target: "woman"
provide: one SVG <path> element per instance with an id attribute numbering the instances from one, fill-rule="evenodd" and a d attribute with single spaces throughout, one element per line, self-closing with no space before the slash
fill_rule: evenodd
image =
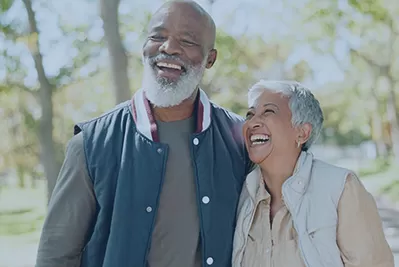
<path id="1" fill-rule="evenodd" d="M 336 267 L 340 266 L 351 267 L 394 267 L 393 256 L 385 238 L 376 205 L 373 199 L 353 172 L 316 160 L 308 150 L 320 133 L 323 121 L 323 115 L 319 103 L 310 91 L 297 82 L 261 81 L 250 89 L 248 97 L 249 108 L 243 130 L 246 145 L 250 158 L 258 166 L 248 176 L 244 184 L 238 209 L 237 225 L 234 238 L 233 259 L 233 267 Z"/>

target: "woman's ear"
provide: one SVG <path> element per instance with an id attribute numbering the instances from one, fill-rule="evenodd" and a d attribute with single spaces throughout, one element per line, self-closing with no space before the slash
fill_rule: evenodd
<path id="1" fill-rule="evenodd" d="M 306 123 L 298 127 L 298 138 L 297 142 L 300 142 L 298 143 L 303 144 L 307 142 L 310 137 L 312 130 L 312 125 L 310 123 Z"/>

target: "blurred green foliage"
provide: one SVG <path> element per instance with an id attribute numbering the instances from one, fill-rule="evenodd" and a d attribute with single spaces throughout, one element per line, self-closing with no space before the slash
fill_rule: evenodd
<path id="1" fill-rule="evenodd" d="M 319 144 L 332 145 L 339 147 L 359 146 L 366 141 L 372 141 L 378 149 L 376 164 L 363 171 L 362 176 L 385 169 L 387 160 L 391 157 L 399 158 L 394 149 L 394 144 L 399 142 L 393 133 L 398 126 L 389 111 L 393 108 L 397 114 L 399 103 L 390 101 L 398 91 L 399 70 L 398 25 L 393 18 L 399 17 L 398 1 L 360 1 L 350 0 L 346 6 L 337 0 L 326 2 L 311 0 L 299 8 L 299 3 L 294 1 L 281 2 L 290 19 L 264 9 L 253 10 L 253 16 L 257 16 L 260 25 L 264 25 L 265 30 L 254 33 L 245 30 L 240 34 L 232 34 L 236 19 L 233 11 L 224 15 L 225 24 L 218 27 L 216 42 L 218 58 L 214 67 L 207 71 L 201 86 L 215 102 L 241 115 L 245 114 L 248 88 L 259 79 L 293 79 L 313 85 L 316 97 L 320 100 L 325 116 L 325 123 Z M 107 48 L 102 36 L 92 34 L 102 30 L 99 16 L 80 24 L 63 19 L 51 5 L 51 1 L 34 6 L 38 21 L 49 11 L 57 15 L 56 26 L 60 33 L 44 38 L 46 27 L 38 22 L 39 32 L 35 34 L 29 33 L 26 19 L 0 19 L 0 44 L 0 60 L 3 64 L 4 77 L 0 77 L 0 120 L 2 124 L 0 131 L 0 171 L 15 171 L 21 185 L 25 185 L 34 178 L 42 178 L 44 174 L 40 156 L 41 149 L 38 130 L 43 114 L 43 105 L 40 98 L 42 92 L 40 83 L 36 78 L 36 70 L 30 52 L 36 49 L 35 40 L 39 39 L 40 50 L 45 56 L 60 43 L 69 47 L 70 58 L 56 71 L 47 71 L 46 75 L 52 88 L 51 101 L 53 105 L 53 144 L 56 151 L 54 156 L 58 162 L 62 161 L 66 143 L 72 137 L 74 124 L 100 114 L 114 106 L 114 97 L 110 66 L 104 58 Z M 150 15 L 148 11 L 136 12 L 137 16 L 128 11 L 122 11 L 119 20 L 121 34 L 129 61 L 128 72 L 132 93 L 140 87 L 142 74 L 141 49 Z M 316 81 L 320 71 L 314 64 L 316 58 L 322 57 L 342 75 L 342 80 L 323 83 Z M 6 14 L 12 8 L 16 8 L 16 1 L 0 0 L 0 14 Z M 272 29 L 266 28 L 270 21 L 283 26 Z M 337 54 L 339 44 L 344 55 Z M 248 18 L 240 23 L 250 23 Z M 307 51 L 303 57 L 299 51 Z"/>

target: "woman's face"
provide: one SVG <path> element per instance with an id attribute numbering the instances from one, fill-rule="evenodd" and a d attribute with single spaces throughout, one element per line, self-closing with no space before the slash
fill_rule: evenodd
<path id="1" fill-rule="evenodd" d="M 254 163 L 259 164 L 271 157 L 275 158 L 280 157 L 284 161 L 284 156 L 291 155 L 289 153 L 294 153 L 298 155 L 300 151 L 296 144 L 300 133 L 298 129 L 293 127 L 291 121 L 292 115 L 289 106 L 289 99 L 277 93 L 265 91 L 257 100 L 252 107 L 250 107 L 246 116 L 246 121 L 243 127 L 243 131 L 245 142 L 250 158 Z"/>

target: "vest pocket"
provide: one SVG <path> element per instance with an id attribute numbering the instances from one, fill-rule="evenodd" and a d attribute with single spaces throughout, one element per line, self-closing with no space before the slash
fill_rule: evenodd
<path id="1" fill-rule="evenodd" d="M 307 234 L 313 244 L 318 247 L 322 247 L 331 242 L 336 242 L 336 225 L 334 224 L 308 224 L 307 229 Z"/>
<path id="2" fill-rule="evenodd" d="M 313 224 L 309 223 L 307 229 L 307 238 L 309 238 L 310 243 L 319 259 L 320 263 L 321 263 L 326 267 L 335 267 L 342 266 L 342 260 L 341 262 L 339 251 L 336 242 L 336 224 Z"/>
<path id="3" fill-rule="evenodd" d="M 330 236 L 333 234 L 335 238 L 336 234 L 336 225 L 334 224 L 324 224 L 316 225 L 318 224 L 312 225 L 313 224 L 308 224 L 307 229 L 307 234 L 308 234 L 310 238 L 322 238 Z"/>

